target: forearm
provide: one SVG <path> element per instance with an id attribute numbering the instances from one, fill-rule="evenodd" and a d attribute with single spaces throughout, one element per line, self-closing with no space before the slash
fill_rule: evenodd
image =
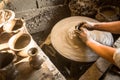
<path id="1" fill-rule="evenodd" d="M 115 53 L 115 48 L 114 48 L 107 46 L 101 44 L 93 40 L 90 40 L 86 42 L 86 45 L 92 49 L 95 53 L 109 61 L 114 64 L 113 57 L 114 51 Z"/>
<path id="2" fill-rule="evenodd" d="M 99 23 L 95 23 L 93 28 L 96 30 L 106 31 L 117 34 L 120 34 L 120 21 L 116 21 L 112 22 L 105 22 Z"/>

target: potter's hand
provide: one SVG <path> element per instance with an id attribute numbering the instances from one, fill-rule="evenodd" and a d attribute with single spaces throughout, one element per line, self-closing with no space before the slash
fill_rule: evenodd
<path id="1" fill-rule="evenodd" d="M 75 30 L 76 34 L 81 38 L 79 39 L 83 39 L 81 40 L 86 43 L 88 40 L 92 40 L 92 39 L 89 32 L 86 28 L 81 27 L 80 30 L 79 32 L 79 30 Z"/>
<path id="2" fill-rule="evenodd" d="M 81 27 L 88 28 L 86 29 L 93 30 L 94 28 L 95 23 L 90 22 L 86 21 L 84 22 L 82 22 L 78 24 L 75 28 L 77 28 L 79 31 Z"/>

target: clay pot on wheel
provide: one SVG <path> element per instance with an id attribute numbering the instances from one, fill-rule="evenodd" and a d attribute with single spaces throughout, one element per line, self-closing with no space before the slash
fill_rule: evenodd
<path id="1" fill-rule="evenodd" d="M 18 72 L 15 68 L 14 63 L 13 65 L 14 61 L 16 61 L 17 57 L 14 53 L 13 51 L 0 51 L 0 80 L 14 80 L 15 79 Z"/>
<path id="2" fill-rule="evenodd" d="M 110 6 L 106 5 L 108 6 L 103 6 L 98 9 L 97 14 L 96 16 L 95 16 L 98 21 L 112 21 L 119 20 L 119 8 L 115 6 Z"/>

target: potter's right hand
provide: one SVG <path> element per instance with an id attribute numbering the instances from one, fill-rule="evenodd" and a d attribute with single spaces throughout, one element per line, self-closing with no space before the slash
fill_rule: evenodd
<path id="1" fill-rule="evenodd" d="M 85 43 L 90 40 L 92 40 L 92 39 L 89 32 L 86 28 L 81 27 L 80 30 L 81 31 L 75 30 L 76 33 L 83 42 Z"/>

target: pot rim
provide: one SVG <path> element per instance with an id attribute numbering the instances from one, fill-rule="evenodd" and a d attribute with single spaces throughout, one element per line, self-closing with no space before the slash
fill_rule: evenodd
<path id="1" fill-rule="evenodd" d="M 19 33 L 11 37 L 8 42 L 8 45 L 10 48 L 11 49 L 15 51 L 22 51 L 23 49 L 27 48 L 31 43 L 32 42 L 32 38 L 31 35 L 28 34 L 27 33 L 22 33 L 20 32 L 20 36 Z M 30 37 L 30 41 L 29 44 L 23 48 L 20 49 L 16 49 L 14 48 L 13 44 L 15 44 L 18 38 L 25 34 L 25 35 L 28 35 Z M 18 34 L 19 36 L 17 36 Z M 17 37 L 16 36 L 17 36 Z"/>
<path id="2" fill-rule="evenodd" d="M 25 26 L 25 21 L 21 18 L 15 18 L 5 24 L 3 27 L 3 30 L 7 32 L 18 32 L 24 28 Z M 16 30 L 11 30 L 16 26 L 14 25 L 10 25 L 12 26 L 8 25 L 13 23 L 11 22 L 14 21 L 16 25 L 17 22 L 15 21 L 21 21 L 22 22 L 22 26 Z"/>
<path id="3" fill-rule="evenodd" d="M 0 23 L 0 27 L 1 27 L 8 22 L 15 18 L 15 14 L 12 10 L 4 9 L 2 10 L 0 10 L 1 13 L 2 11 L 11 13 L 11 14 L 10 18 L 1 24 Z"/>

